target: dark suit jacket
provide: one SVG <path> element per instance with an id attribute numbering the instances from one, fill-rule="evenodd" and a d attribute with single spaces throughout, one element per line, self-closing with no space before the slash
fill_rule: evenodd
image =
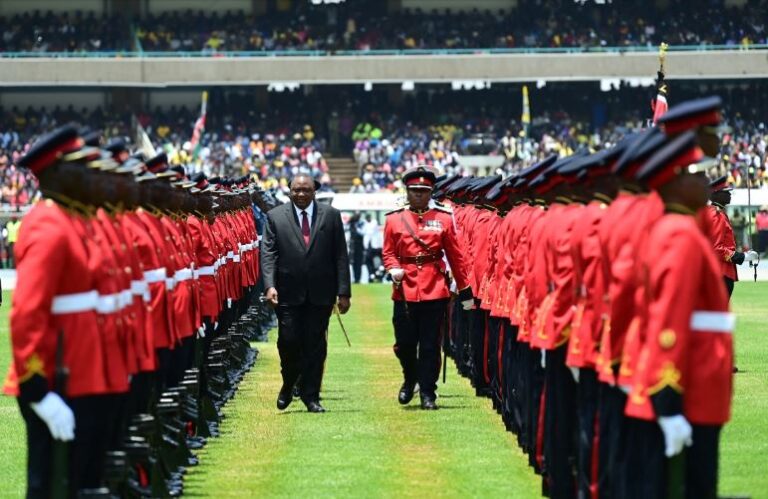
<path id="1" fill-rule="evenodd" d="M 305 244 L 293 204 L 289 202 L 268 211 L 261 248 L 261 267 L 265 288 L 275 287 L 277 289 L 279 302 L 286 305 L 297 305 L 308 303 L 315 305 L 331 305 L 335 303 L 338 296 L 351 296 L 351 290 L 348 255 L 343 226 L 339 211 L 327 205 L 315 202 L 309 245 Z"/>

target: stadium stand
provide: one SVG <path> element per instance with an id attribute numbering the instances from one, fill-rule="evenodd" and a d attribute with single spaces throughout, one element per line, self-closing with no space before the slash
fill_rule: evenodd
<path id="1" fill-rule="evenodd" d="M 707 4 L 686 0 L 672 1 L 666 10 L 648 9 L 647 2 L 631 1 L 605 5 L 599 11 L 569 0 L 542 3 L 534 0 L 521 0 L 515 9 L 506 11 L 474 10 L 467 12 L 409 9 L 393 12 L 381 8 L 382 2 L 350 2 L 337 6 L 331 17 L 329 9 L 306 2 L 297 3 L 292 10 L 259 16 L 241 11 L 205 12 L 182 9 L 158 13 L 148 13 L 134 20 L 122 13 L 110 16 L 84 12 L 63 13 L 35 12 L 0 18 L 0 51 L 5 52 L 100 52 L 142 50 L 148 52 L 201 52 L 205 53 L 310 50 L 314 51 L 446 49 L 581 48 L 655 46 L 664 41 L 676 45 L 718 45 L 747 47 L 768 43 L 766 28 L 768 5 L 764 0 L 753 0 L 741 6 L 725 8 L 718 1 Z"/>

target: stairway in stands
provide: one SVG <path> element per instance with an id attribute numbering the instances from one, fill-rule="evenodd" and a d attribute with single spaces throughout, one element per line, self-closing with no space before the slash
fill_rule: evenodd
<path id="1" fill-rule="evenodd" d="M 356 161 L 351 157 L 342 156 L 344 157 L 327 157 L 326 159 L 329 169 L 329 174 L 333 182 L 334 188 L 336 192 L 343 193 L 348 192 L 352 184 L 353 179 L 359 176 L 360 172 L 360 168 Z"/>

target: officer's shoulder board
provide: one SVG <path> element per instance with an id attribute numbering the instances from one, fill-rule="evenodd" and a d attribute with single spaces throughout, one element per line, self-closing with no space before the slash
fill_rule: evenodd
<path id="1" fill-rule="evenodd" d="M 401 212 L 406 209 L 404 208 L 406 207 L 401 207 L 394 210 L 385 213 L 385 216 L 388 216 L 397 213 Z"/>
<path id="2" fill-rule="evenodd" d="M 453 209 L 445 205 L 440 204 L 436 204 L 433 208 L 439 211 L 450 214 L 453 214 Z"/>

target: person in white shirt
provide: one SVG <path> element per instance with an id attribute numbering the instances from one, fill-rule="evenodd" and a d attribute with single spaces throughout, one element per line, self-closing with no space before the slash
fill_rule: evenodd
<path id="1" fill-rule="evenodd" d="M 365 254 L 365 264 L 368 270 L 369 281 L 373 280 L 376 270 L 374 258 L 378 256 L 381 260 L 383 237 L 380 228 L 377 222 L 370 213 L 365 216 L 365 221 L 362 226 L 363 243 Z"/>

